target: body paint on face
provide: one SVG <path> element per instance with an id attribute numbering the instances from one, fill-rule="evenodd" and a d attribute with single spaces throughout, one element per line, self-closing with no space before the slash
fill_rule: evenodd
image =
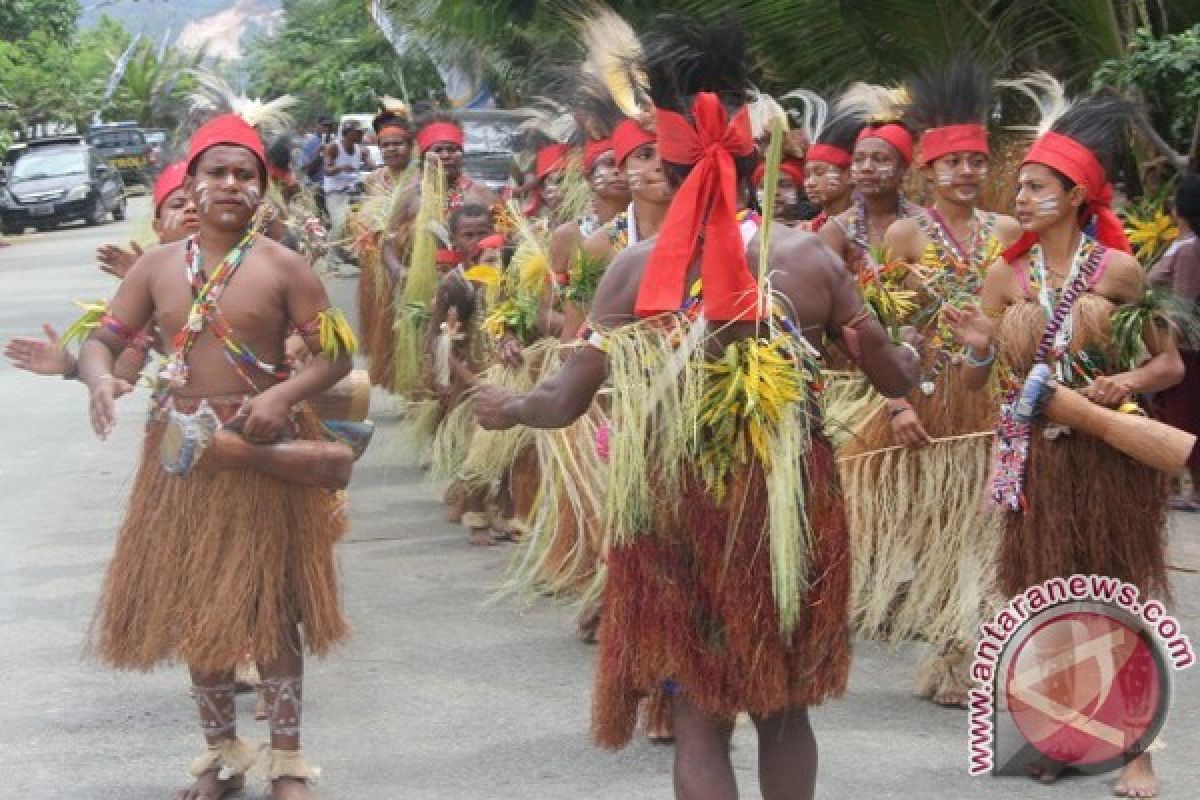
<path id="1" fill-rule="evenodd" d="M 261 193 L 257 187 L 248 187 L 241 195 L 241 199 L 246 206 L 252 209 L 257 208 L 261 201 Z"/>
<path id="2" fill-rule="evenodd" d="M 1035 200 L 1035 215 L 1050 218 L 1058 216 L 1060 209 L 1060 203 L 1057 197 L 1044 198 L 1046 199 Z"/>
<path id="3" fill-rule="evenodd" d="M 888 164 L 880 164 L 876 169 L 878 177 L 882 179 L 887 179 L 893 177 L 896 172 L 895 166 Z"/>

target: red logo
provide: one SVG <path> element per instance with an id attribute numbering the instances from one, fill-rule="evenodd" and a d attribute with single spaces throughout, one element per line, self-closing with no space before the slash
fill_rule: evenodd
<path id="1" fill-rule="evenodd" d="M 1153 640 L 1130 616 L 1103 604 L 1081 603 L 1063 607 L 1032 621 L 1023 637 L 1019 635 L 1006 652 L 999 694 L 1023 746 L 1010 748 L 1007 766 L 1016 771 L 1033 759 L 1049 760 L 1090 772 L 1104 772 L 1125 764 L 1151 744 L 1163 724 L 1169 704 L 1169 670 Z"/>

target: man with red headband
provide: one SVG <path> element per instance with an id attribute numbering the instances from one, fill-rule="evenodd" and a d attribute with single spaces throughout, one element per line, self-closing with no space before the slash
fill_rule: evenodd
<path id="1" fill-rule="evenodd" d="M 567 144 L 556 143 L 539 148 L 535 154 L 532 192 L 534 194 L 524 212 L 530 218 L 541 217 L 553 224 L 562 199 L 561 186 L 571 148 Z"/>
<path id="2" fill-rule="evenodd" d="M 593 735 L 602 746 L 623 747 L 632 735 L 639 698 L 663 689 L 673 694 L 677 797 L 730 800 L 738 795 L 728 748 L 737 714 L 748 710 L 759 731 L 760 782 L 767 800 L 812 797 L 817 759 L 806 707 L 843 693 L 849 665 L 846 596 L 849 574 L 846 533 L 831 448 L 803 409 L 813 408 L 818 379 L 808 335 L 821 332 L 850 338 L 866 373 L 887 395 L 904 394 L 916 378 L 916 348 L 895 346 L 864 309 L 850 274 L 812 236 L 785 229 L 771 229 L 767 264 L 757 264 L 762 223 L 744 211 L 756 157 L 748 113 L 744 34 L 735 27 L 705 28 L 675 20 L 671 34 L 643 42 L 665 179 L 677 190 L 658 236 L 625 249 L 607 269 L 592 305 L 584 341 L 557 373 L 526 394 L 486 386 L 477 393 L 477 415 L 486 428 L 565 426 L 585 412 L 598 388 L 610 378 L 614 396 L 606 525 L 610 536 L 593 715 Z"/>
<path id="3" fill-rule="evenodd" d="M 344 529 L 335 494 L 326 488 L 274 478 L 261 468 L 205 468 L 202 459 L 217 435 L 258 446 L 320 436 L 316 418 L 296 406 L 332 385 L 349 372 L 353 340 L 306 259 L 261 235 L 259 210 L 267 180 L 264 149 L 256 131 L 236 115 L 223 115 L 202 126 L 191 139 L 184 188 L 197 209 L 198 231 L 184 240 L 149 251 L 133 266 L 81 353 L 79 374 L 90 390 L 92 428 L 105 438 L 115 423 L 113 361 L 153 319 L 170 343 L 155 395 L 141 462 L 101 597 L 90 648 L 100 660 L 119 668 L 146 670 L 173 660 L 188 663 L 207 749 L 192 765 L 193 786 L 177 796 L 189 800 L 213 800 L 241 787 L 258 751 L 236 736 L 234 670 L 249 641 L 263 678 L 271 738 L 265 769 L 274 800 L 310 798 L 314 773 L 300 754 L 303 650 L 323 655 L 348 634 L 341 611 L 332 546 Z M 293 328 L 316 356 L 295 373 L 285 363 L 285 339 Z"/>
<path id="4" fill-rule="evenodd" d="M 367 180 L 367 192 L 388 193 L 403 182 L 412 160 L 415 138 L 411 122 L 406 114 L 391 110 L 384 110 L 373 118 L 372 127 L 375 133 L 383 163 Z"/>
<path id="5" fill-rule="evenodd" d="M 1049 379 L 1073 388 L 1095 404 L 1135 413 L 1141 397 L 1173 386 L 1183 378 L 1183 365 L 1168 322 L 1143 303 L 1144 276 L 1112 208 L 1111 164 L 1127 137 L 1131 110 L 1125 101 L 1101 94 L 1074 103 L 1035 142 L 1020 165 L 1015 209 L 1024 234 L 989 268 L 979 305 L 959 310 L 947 305 L 943 315 L 966 350 L 966 361 L 975 387 L 983 388 L 996 360 L 1003 362 L 1001 408 L 989 495 L 1005 516 L 998 558 L 999 589 L 1008 597 L 1051 578 L 1082 574 L 1105 575 L 1137 585 L 1143 598 L 1165 598 L 1169 591 L 1165 558 L 1168 476 L 1093 437 L 1031 416 L 1025 395 Z M 1148 750 L 1126 764 L 1114 785 L 1118 795 L 1152 797 L 1157 787 Z M 1071 761 L 1045 760 L 1029 765 L 1034 776 L 1051 783 Z M 1135 314 L 1120 326 L 1113 324 L 1116 311 Z"/>
<path id="6" fill-rule="evenodd" d="M 853 205 L 821 227 L 820 236 L 831 249 L 845 260 L 847 267 L 857 273 L 869 259 L 871 248 L 881 245 L 888 227 L 898 219 L 910 216 L 914 211 L 901 194 L 901 187 L 913 158 L 912 134 L 900 122 L 886 122 L 881 124 L 867 124 L 856 137 L 850 171 L 856 194 Z"/>
<path id="7" fill-rule="evenodd" d="M 466 203 L 480 204 L 492 209 L 499 200 L 485 185 L 472 179 L 464 170 L 464 133 L 460 124 L 450 115 L 440 112 L 432 112 L 416 119 L 416 142 L 419 155 L 424 160 L 436 159 L 441 165 L 446 187 L 445 204 L 447 211 Z M 414 196 L 411 205 L 413 216 L 419 199 L 419 191 Z"/>
<path id="8" fill-rule="evenodd" d="M 857 108 L 839 103 L 831 109 L 829 117 L 819 129 L 813 131 L 812 142 L 805 152 L 804 173 L 804 187 L 807 197 L 821 207 L 821 212 L 810 222 L 809 229 L 818 233 L 830 219 L 844 213 L 852 204 L 854 187 L 850 175 L 855 141 L 864 124 Z"/>

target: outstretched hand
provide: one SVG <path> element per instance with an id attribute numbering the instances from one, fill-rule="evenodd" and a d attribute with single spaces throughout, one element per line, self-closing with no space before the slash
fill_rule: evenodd
<path id="1" fill-rule="evenodd" d="M 130 241 L 130 251 L 113 244 L 106 244 L 97 248 L 97 258 L 101 263 L 101 270 L 119 279 L 123 279 L 139 257 L 143 256 L 143 251 L 137 242 Z"/>
<path id="2" fill-rule="evenodd" d="M 41 326 L 46 339 L 40 339 L 29 337 L 16 337 L 8 341 L 5 347 L 4 354 L 17 368 L 41 375 L 52 376 L 66 374 L 71 365 L 71 358 L 60 342 L 56 330 L 48 323 Z"/>
<path id="3" fill-rule="evenodd" d="M 515 426 L 517 422 L 510 410 L 510 402 L 516 395 L 509 390 L 496 385 L 484 384 L 476 387 L 473 392 L 474 400 L 474 408 L 477 420 L 481 427 L 488 430 L 504 430 Z"/>
<path id="4" fill-rule="evenodd" d="M 101 440 L 105 440 L 115 427 L 116 423 L 115 400 L 133 390 L 130 383 L 107 373 L 99 377 L 91 387 L 89 411 L 92 426 L 95 433 Z"/>

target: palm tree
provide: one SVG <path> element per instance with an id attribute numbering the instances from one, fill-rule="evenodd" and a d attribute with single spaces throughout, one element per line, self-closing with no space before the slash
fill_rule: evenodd
<path id="1" fill-rule="evenodd" d="M 180 100 L 192 83 L 187 71 L 199 66 L 204 57 L 202 53 L 187 55 L 174 48 L 157 51 L 150 41 L 142 41 L 127 65 L 113 101 L 122 114 L 137 120 L 141 125 L 149 127 L 169 127 L 178 120 Z"/>

